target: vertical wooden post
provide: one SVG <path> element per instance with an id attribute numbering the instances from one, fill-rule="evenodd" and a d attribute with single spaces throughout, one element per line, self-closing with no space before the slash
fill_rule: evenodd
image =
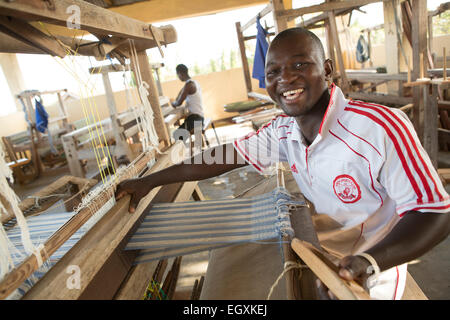
<path id="1" fill-rule="evenodd" d="M 131 162 L 133 160 L 133 156 L 129 147 L 127 143 L 120 133 L 117 117 L 117 110 L 113 92 L 107 69 L 102 70 L 102 77 L 105 90 L 106 100 L 107 98 L 107 104 L 111 120 L 111 126 L 113 133 L 114 138 L 116 142 L 116 147 L 120 150 L 116 150 L 114 156 L 119 157 L 122 155 L 126 155 Z"/>
<path id="2" fill-rule="evenodd" d="M 446 80 L 447 80 L 447 67 L 446 58 L 447 60 L 446 55 L 446 49 L 444 46 L 443 51 L 443 79 Z"/>
<path id="3" fill-rule="evenodd" d="M 411 34 L 412 42 L 413 60 L 412 81 L 414 81 L 420 77 L 421 67 L 420 69 L 421 64 L 426 67 L 428 62 L 423 60 L 427 57 L 427 0 L 412 0 L 412 5 Z M 414 102 L 413 117 L 413 123 L 420 139 L 423 141 L 423 115 L 425 108 L 425 99 L 423 87 L 417 86 L 413 88 L 413 98 Z M 422 62 L 419 60 L 422 54 Z"/>
<path id="4" fill-rule="evenodd" d="M 154 123 L 155 129 L 160 141 L 164 142 L 165 146 L 170 146 L 170 139 L 161 109 L 159 102 L 159 97 L 155 82 L 152 74 L 152 70 L 145 50 L 137 52 L 137 62 L 139 66 L 141 73 L 142 80 L 146 82 L 149 86 L 148 90 L 149 94 L 148 98 L 154 114 Z M 132 68 L 136 75 L 137 69 L 133 63 Z"/>
<path id="5" fill-rule="evenodd" d="M 158 91 L 159 96 L 163 96 L 163 93 L 161 83 L 160 77 L 159 68 L 154 68 L 155 73 L 156 77 L 156 83 Z"/>
<path id="6" fill-rule="evenodd" d="M 41 139 L 40 132 L 36 130 L 36 116 L 35 111 L 33 107 L 32 100 L 32 95 L 27 95 L 24 97 L 28 116 L 30 123 L 28 127 L 28 132 L 30 137 L 30 141 L 32 150 L 32 157 L 36 171 L 40 174 L 44 171 L 44 168 L 37 149 L 37 145 Z M 36 144 L 35 137 L 38 139 Z"/>
<path id="7" fill-rule="evenodd" d="M 287 18 L 278 16 L 278 13 L 284 11 L 285 9 L 284 5 L 283 0 L 271 0 L 273 17 L 274 22 L 275 26 L 275 34 L 277 34 L 282 31 L 288 29 Z"/>
<path id="8" fill-rule="evenodd" d="M 61 92 L 57 92 L 57 95 L 60 108 L 60 116 L 63 117 L 64 117 L 63 122 L 63 127 L 67 130 L 69 131 L 69 127 L 67 115 L 67 110 L 65 106 L 64 102 L 61 95 Z"/>
<path id="9" fill-rule="evenodd" d="M 398 74 L 400 70 L 399 66 L 400 62 L 399 55 L 399 45 L 397 35 L 397 27 L 395 21 L 395 11 L 400 12 L 400 5 L 398 0 L 383 2 L 384 21 L 385 41 L 386 64 L 387 74 Z M 390 81 L 387 85 L 388 93 L 391 94 L 397 95 L 400 87 L 398 81 Z M 397 10 L 393 7 L 395 6 Z"/>
<path id="10" fill-rule="evenodd" d="M 247 57 L 246 58 L 245 44 L 240 22 L 236 22 L 236 29 L 239 47 L 242 65 L 247 93 L 252 92 L 252 86 L 249 68 Z"/>
<path id="11" fill-rule="evenodd" d="M 439 86 L 436 84 L 431 84 L 431 94 L 428 95 L 428 85 L 424 86 L 425 90 L 424 94 L 427 94 L 426 99 L 426 105 L 427 109 L 424 113 L 424 142 L 423 140 L 424 147 L 428 154 L 434 167 L 437 169 L 438 161 L 438 133 L 437 129 L 438 115 L 438 98 Z"/>
<path id="12" fill-rule="evenodd" d="M 334 66 L 336 63 L 336 58 L 334 48 L 333 37 L 332 37 L 330 28 L 329 23 L 326 19 L 325 22 L 325 32 L 326 40 L 327 44 L 328 56 L 333 62 Z"/>
<path id="13" fill-rule="evenodd" d="M 336 22 L 335 15 L 333 11 L 328 11 L 328 17 L 331 33 L 336 51 L 338 65 L 341 78 L 341 88 L 344 93 L 347 93 L 349 89 L 349 84 L 348 79 L 346 75 L 345 67 L 342 54 Z"/>
<path id="14" fill-rule="evenodd" d="M 292 9 L 293 8 L 292 4 L 292 0 L 283 0 L 283 10 L 285 10 Z M 286 28 L 294 28 L 296 26 L 294 18 L 290 19 L 285 18 L 286 24 Z"/>
<path id="15" fill-rule="evenodd" d="M 70 173 L 73 176 L 84 178 L 84 172 L 82 167 L 80 163 L 77 149 L 75 141 L 74 142 L 75 137 L 71 135 L 63 135 L 61 139 L 62 141 L 64 152 L 66 156 L 67 161 Z"/>
<path id="16" fill-rule="evenodd" d="M 369 59 L 369 63 L 370 67 L 373 67 L 372 51 L 371 36 L 371 32 L 369 29 L 367 32 L 368 42 L 369 54 L 370 58 Z"/>
<path id="17" fill-rule="evenodd" d="M 428 49 L 429 54 L 430 52 L 431 61 L 435 62 L 434 59 L 434 57 L 432 53 L 433 47 L 432 48 L 433 40 L 433 14 L 432 16 L 431 14 L 427 16 L 428 24 L 428 43 L 427 41 Z"/>

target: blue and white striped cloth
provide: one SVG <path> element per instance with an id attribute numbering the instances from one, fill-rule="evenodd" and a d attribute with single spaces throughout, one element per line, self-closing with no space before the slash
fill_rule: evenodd
<path id="1" fill-rule="evenodd" d="M 73 212 L 58 212 L 56 213 L 47 213 L 40 215 L 27 217 L 27 221 L 30 237 L 35 248 L 44 243 L 61 227 L 77 213 Z M 84 234 L 87 229 L 82 227 L 75 233 L 59 248 L 53 253 L 45 263 L 26 280 L 10 298 L 14 299 L 18 299 L 26 293 L 39 279 L 43 277 L 48 270 L 67 253 Z M 8 237 L 14 246 L 14 249 L 11 253 L 15 268 L 26 259 L 28 255 L 23 246 L 21 236 L 20 226 L 16 225 L 7 231 Z M 46 258 L 46 251 L 41 251 L 42 256 Z"/>
<path id="2" fill-rule="evenodd" d="M 278 188 L 272 192 L 250 198 L 243 198 L 227 200 L 213 200 L 197 202 L 189 202 L 154 204 L 135 233 L 128 242 L 125 250 L 141 250 L 135 263 L 141 263 L 153 260 L 171 257 L 213 249 L 239 243 L 259 241 L 276 238 L 280 239 L 283 233 L 293 234 L 289 217 L 289 205 L 306 205 L 305 201 L 293 201 L 289 193 L 284 188 Z"/>
<path id="3" fill-rule="evenodd" d="M 289 217 L 290 205 L 306 205 L 305 201 L 293 201 L 289 193 L 285 189 L 279 188 L 271 192 L 250 198 L 218 200 L 155 204 L 147 214 L 144 220 L 127 245 L 125 250 L 141 250 L 135 264 L 209 250 L 239 243 L 258 241 L 276 238 L 279 242 L 284 233 L 293 235 Z M 27 221 L 32 243 L 37 247 L 47 241 L 53 234 L 76 214 L 75 212 L 63 212 L 61 213 L 47 213 L 40 215 L 27 217 Z M 54 265 L 79 241 L 89 228 L 87 223 L 71 236 L 44 264 L 38 271 L 34 272 L 10 298 L 19 299 Z M 20 229 L 17 225 L 7 231 L 8 237 L 15 247 L 13 254 L 14 265 L 18 266 L 28 255 L 23 247 Z M 42 251 L 44 258 L 46 253 Z"/>

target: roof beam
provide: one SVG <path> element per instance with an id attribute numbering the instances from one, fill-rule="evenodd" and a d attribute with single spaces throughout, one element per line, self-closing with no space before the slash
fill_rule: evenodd
<path id="1" fill-rule="evenodd" d="M 65 49 L 51 37 L 45 34 L 39 30 L 35 28 L 28 23 L 19 19 L 4 16 L 0 16 L 0 31 L 5 33 L 24 43 L 39 49 L 48 54 L 54 56 L 58 56 L 62 58 L 66 55 Z"/>
<path id="2" fill-rule="evenodd" d="M 377 2 L 385 1 L 387 0 L 346 0 L 348 1 L 330 2 L 324 3 L 316 5 L 294 9 L 290 9 L 279 12 L 278 15 L 280 17 L 295 17 L 310 13 L 330 11 L 342 9 L 347 9 L 355 7 L 363 6 L 369 4 Z"/>
<path id="3" fill-rule="evenodd" d="M 78 0 L 52 0 L 39 2 L 32 0 L 22 0 L 12 2 L 0 1 L 0 11 L 2 15 L 12 16 L 20 19 L 34 21 L 38 20 L 58 25 L 67 26 L 67 25 L 74 13 L 67 9 L 75 6 L 79 8 L 80 18 L 79 16 L 80 29 L 99 34 L 105 34 L 141 40 L 156 40 L 165 45 L 165 40 L 163 32 L 158 28 L 154 28 L 152 33 L 148 24 L 102 8 L 84 1 Z"/>

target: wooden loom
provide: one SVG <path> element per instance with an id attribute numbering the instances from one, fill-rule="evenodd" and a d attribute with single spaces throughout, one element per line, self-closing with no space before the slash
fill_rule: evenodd
<path id="1" fill-rule="evenodd" d="M 177 201 L 186 199 L 194 192 L 196 185 L 195 181 L 190 183 L 179 184 L 156 188 L 142 200 L 138 209 L 132 216 L 127 213 L 128 203 L 128 198 L 121 199 L 94 227 L 81 241 L 66 254 L 63 258 L 24 298 L 29 299 L 92 299 L 96 298 L 107 299 L 140 299 L 145 288 L 145 283 L 149 281 L 153 274 L 149 269 L 155 270 L 157 263 L 152 263 L 131 268 L 131 262 L 135 253 L 125 254 L 120 249 L 127 237 L 137 225 L 145 207 L 153 201 Z M 30 256 L 22 269 L 13 271 L 5 280 L 0 283 L 0 297 L 4 298 L 24 277 L 24 272 L 36 267 L 36 257 Z M 49 240 L 53 243 L 45 249 L 48 251 L 60 244 L 68 234 L 82 225 L 88 213 L 86 209 L 83 215 L 79 215 L 60 230 L 62 231 Z M 70 290 L 66 287 L 67 267 L 74 264 L 82 267 L 81 278 L 82 289 L 78 290 Z M 208 298 L 208 291 L 221 292 L 221 287 L 211 287 L 214 278 L 207 274 L 204 285 L 205 289 L 202 298 Z M 301 278 L 306 284 L 303 291 L 303 297 L 307 297 L 313 280 L 312 274 L 308 275 L 308 271 L 304 270 Z M 137 169 L 143 168 L 153 155 L 144 154 L 134 163 Z M 159 157 L 155 167 L 150 171 L 162 169 L 170 163 L 169 157 Z M 302 235 L 310 242 L 316 241 L 311 233 L 306 232 Z M 212 261 L 208 272 L 215 273 L 213 266 L 218 264 Z M 251 274 L 261 281 L 261 275 L 252 270 Z M 263 262 L 276 260 L 267 258 L 267 252 L 260 251 L 266 258 Z M 297 297 L 293 291 L 289 291 L 289 297 Z M 232 295 L 232 299 L 239 299 L 238 295 Z M 201 199 L 198 191 L 194 197 Z M 248 285 L 242 292 L 248 292 Z M 292 277 L 288 275 L 288 281 L 292 281 Z M 244 253 L 243 257 L 252 257 Z M 176 274 L 176 267 L 172 272 Z M 310 297 L 315 294 L 310 292 Z M 225 285 L 222 280 L 221 286 Z"/>
<path id="2" fill-rule="evenodd" d="M 179 159 L 184 150 L 180 143 L 171 145 L 160 107 L 157 90 L 145 50 L 149 48 L 176 42 L 176 33 L 172 25 L 158 28 L 81 1 L 42 1 L 27 0 L 14 2 L 1 2 L 0 47 L 0 51 L 15 53 L 45 53 L 62 57 L 66 55 L 62 43 L 80 54 L 91 55 L 101 58 L 107 53 L 121 61 L 131 56 L 125 39 L 134 39 L 142 78 L 149 84 L 149 101 L 154 113 L 156 130 L 160 141 L 160 149 L 166 154 L 158 155 L 154 152 L 144 152 L 133 161 L 134 169 L 119 177 L 118 181 L 129 178 L 132 173 L 147 174 L 171 165 L 177 153 Z M 117 298 L 136 299 L 142 298 L 142 292 L 138 296 L 134 290 L 126 294 L 128 286 L 134 286 L 134 282 L 147 284 L 152 275 L 152 265 L 131 268 L 133 252 L 123 255 L 120 249 L 128 234 L 139 220 L 146 207 L 153 201 L 177 201 L 186 200 L 192 195 L 198 200 L 203 199 L 195 181 L 156 188 L 142 200 L 135 215 L 127 213 L 129 197 L 122 199 L 84 236 L 82 240 L 65 255 L 24 298 L 49 299 L 105 298 L 112 299 L 117 294 Z M 68 18 L 66 10 L 71 5 L 77 5 L 81 10 L 80 28 L 93 34 L 100 40 L 108 39 L 108 46 L 102 41 L 89 44 L 85 41 L 77 43 L 68 37 L 49 35 L 35 27 L 35 21 L 43 20 L 47 23 L 65 26 Z M 88 220 L 92 213 L 91 208 L 84 208 L 44 243 L 43 253 L 48 257 Z M 23 263 L 7 274 L 0 284 L 0 298 L 4 299 L 38 268 L 38 263 L 35 255 L 30 255 Z M 78 264 L 82 271 L 82 289 L 69 291 L 66 286 L 66 265 Z M 103 195 L 95 199 L 96 207 L 101 206 L 114 194 L 114 183 Z M 147 163 L 153 159 L 157 162 L 151 169 L 147 170 Z M 111 269 L 116 271 L 111 278 Z M 109 281 L 101 281 L 106 276 Z M 136 66 L 132 65 L 133 69 L 136 73 Z M 61 290 L 53 290 L 63 286 Z M 80 43 L 85 46 L 77 47 Z"/>

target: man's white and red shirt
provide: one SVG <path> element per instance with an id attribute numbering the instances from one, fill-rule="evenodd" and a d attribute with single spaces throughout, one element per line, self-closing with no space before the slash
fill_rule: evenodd
<path id="1" fill-rule="evenodd" d="M 420 142 L 411 122 L 402 111 L 371 103 L 349 100 L 345 98 L 339 87 L 332 84 L 329 103 L 317 136 L 310 146 L 306 145 L 298 124 L 293 117 L 282 115 L 275 118 L 256 132 L 234 141 L 234 146 L 240 155 L 259 172 L 264 173 L 277 162 L 287 162 L 302 194 L 316 207 L 313 220 L 321 245 L 330 252 L 340 258 L 347 255 L 363 252 L 374 245 L 387 235 L 405 213 L 411 210 L 422 212 L 448 212 L 450 208 L 450 199 L 440 180 L 438 175 Z M 370 290 L 372 296 L 389 299 L 401 297 L 406 276 L 406 265 L 387 270 L 380 275 L 381 283 Z M 377 289 L 384 293 L 376 294 Z M 385 280 L 385 287 L 381 286 Z"/>

